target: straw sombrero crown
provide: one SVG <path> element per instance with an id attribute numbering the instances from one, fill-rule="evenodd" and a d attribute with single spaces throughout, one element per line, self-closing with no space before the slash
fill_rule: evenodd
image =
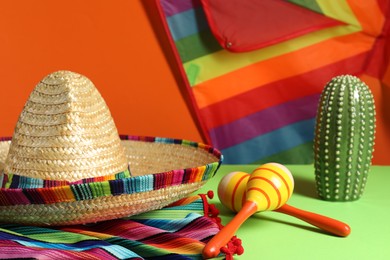
<path id="1" fill-rule="evenodd" d="M 123 136 L 121 141 L 108 108 L 100 94 L 91 81 L 82 75 L 67 71 L 59 71 L 46 76 L 33 90 L 19 118 L 12 138 L 2 138 L 0 145 L 0 221 L 40 225 L 56 225 L 86 223 L 128 216 L 163 207 L 190 194 L 201 187 L 208 179 L 214 175 L 221 162 L 221 155 L 219 151 L 207 145 L 175 139 L 145 137 Z"/>

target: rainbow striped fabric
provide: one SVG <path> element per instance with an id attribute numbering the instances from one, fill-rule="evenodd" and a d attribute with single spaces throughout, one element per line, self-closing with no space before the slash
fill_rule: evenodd
<path id="1" fill-rule="evenodd" d="M 126 219 L 120 219 L 85 225 L 65 226 L 54 228 L 26 226 L 11 224 L 0 224 L 0 259 L 22 258 L 45 259 L 201 259 L 201 253 L 206 242 L 220 230 L 220 224 L 215 213 L 215 208 L 207 203 L 206 195 L 200 195 L 186 198 L 166 208 L 149 212 Z"/>
<path id="2" fill-rule="evenodd" d="M 219 44 L 211 30 L 206 15 L 212 12 L 206 9 L 217 3 L 228 5 L 230 1 L 182 0 L 155 0 L 177 64 L 177 69 L 184 81 L 191 98 L 203 133 L 208 142 L 223 152 L 226 163 L 257 164 L 272 161 L 283 163 L 311 163 L 313 159 L 313 143 L 315 119 L 320 93 L 327 82 L 334 76 L 345 74 L 357 75 L 372 87 L 378 111 L 375 163 L 390 163 L 385 154 L 389 153 L 390 139 L 385 133 L 389 130 L 384 122 L 390 120 L 389 116 L 382 113 L 386 103 L 382 101 L 383 94 L 380 85 L 390 85 L 390 72 L 389 67 L 390 47 L 389 32 L 390 2 L 386 0 L 331 0 L 295 0 L 283 1 L 277 0 L 267 1 L 267 9 L 256 10 L 257 15 L 267 17 L 265 12 L 279 14 L 280 2 L 305 11 L 288 13 L 290 21 L 299 20 L 299 16 L 310 10 L 312 17 L 325 17 L 336 22 L 321 25 L 320 18 L 315 28 L 301 28 L 305 33 L 295 33 L 300 29 L 296 23 L 289 34 L 288 24 L 283 25 L 284 37 L 273 38 L 273 25 L 282 18 L 276 15 L 270 20 L 264 21 L 269 29 L 254 33 L 261 33 L 265 40 L 261 48 L 247 52 L 230 52 L 227 47 Z M 230 30 L 233 22 L 225 27 Z M 244 5 L 242 1 L 235 4 Z M 265 28 L 264 24 L 258 27 Z"/>

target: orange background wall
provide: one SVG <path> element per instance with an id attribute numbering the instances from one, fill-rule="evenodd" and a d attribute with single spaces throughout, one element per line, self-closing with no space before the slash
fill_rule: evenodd
<path id="1" fill-rule="evenodd" d="M 191 114 L 191 110 L 185 101 L 185 96 L 171 71 L 160 37 L 155 33 L 156 23 L 151 4 L 154 0 L 117 0 L 113 1 L 95 0 L 76 0 L 58 1 L 44 0 L 30 1 L 14 0 L 12 1 L 2 1 L 0 11 L 0 136 L 11 136 L 18 117 L 31 91 L 42 78 L 52 72 L 65 69 L 80 73 L 92 80 L 108 104 L 117 126 L 119 133 L 124 134 L 169 137 L 199 141 L 203 141 Z"/>

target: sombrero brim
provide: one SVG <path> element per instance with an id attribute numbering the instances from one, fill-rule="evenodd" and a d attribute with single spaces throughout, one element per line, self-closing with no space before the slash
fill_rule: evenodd
<path id="1" fill-rule="evenodd" d="M 0 189 L 0 222 L 9 222 L 34 225 L 62 225 L 90 223 L 129 216 L 164 207 L 176 201 L 189 195 L 203 186 L 206 181 L 214 176 L 222 161 L 222 155 L 218 150 L 210 146 L 194 142 L 176 139 L 151 137 L 121 136 L 122 142 L 129 160 L 132 177 L 122 179 L 98 182 L 78 184 L 52 188 L 19 189 L 5 188 Z M 0 171 L 2 170 L 10 145 L 10 138 L 2 138 L 0 142 Z"/>

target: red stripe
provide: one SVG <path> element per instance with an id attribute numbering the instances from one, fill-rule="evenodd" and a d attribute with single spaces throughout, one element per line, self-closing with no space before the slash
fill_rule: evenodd
<path id="1" fill-rule="evenodd" d="M 234 202 L 235 198 L 235 194 L 240 184 L 243 180 L 244 179 L 248 177 L 248 175 L 245 175 L 241 177 L 234 187 L 231 200 L 232 207 L 233 211 L 237 212 L 238 211 L 235 207 L 235 203 Z"/>
<path id="2" fill-rule="evenodd" d="M 269 168 L 260 167 L 256 169 L 255 170 L 255 171 L 260 170 L 267 170 L 272 172 L 278 176 L 283 182 L 287 189 L 289 195 L 291 193 L 290 191 L 290 187 L 288 183 L 284 177 L 279 173 L 278 172 L 273 170 Z"/>
<path id="3" fill-rule="evenodd" d="M 210 129 L 226 124 L 273 106 L 302 97 L 321 93 L 323 87 L 332 77 L 341 73 L 346 74 L 356 74 L 361 72 L 368 53 L 363 53 L 345 60 L 302 74 L 282 80 L 259 86 L 252 90 L 214 104 L 200 109 L 200 114 L 207 128 Z M 241 105 L 244 103 L 251 104 L 246 106 Z"/>
<path id="4" fill-rule="evenodd" d="M 249 180 L 259 179 L 263 180 L 270 184 L 274 189 L 276 192 L 278 197 L 278 201 L 277 208 L 280 206 L 281 202 L 281 195 L 279 190 L 278 187 L 275 186 L 273 182 L 266 178 L 261 176 L 257 176 L 252 178 Z"/>
<path id="5" fill-rule="evenodd" d="M 248 192 L 251 191 L 257 191 L 262 193 L 266 199 L 267 201 L 267 208 L 264 210 L 268 210 L 270 207 L 270 199 L 267 193 L 261 189 L 256 187 L 253 187 L 249 189 Z"/>
<path id="6" fill-rule="evenodd" d="M 246 189 L 243 194 L 242 199 L 241 205 L 245 205 L 244 204 L 246 201 Z"/>
<path id="7" fill-rule="evenodd" d="M 6 190 L 5 189 L 1 189 L 0 192 L 0 204 L 1 206 L 5 206 L 12 205 L 12 204 L 9 199 L 9 197 L 8 197 L 6 192 L 2 192 Z"/>

